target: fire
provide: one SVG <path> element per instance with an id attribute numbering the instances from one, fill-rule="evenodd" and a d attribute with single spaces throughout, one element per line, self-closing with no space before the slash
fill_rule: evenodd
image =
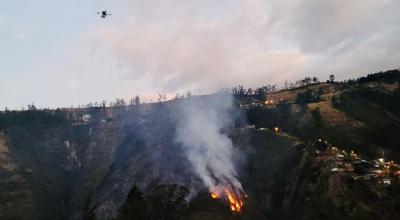
<path id="1" fill-rule="evenodd" d="M 211 197 L 214 199 L 218 199 L 219 197 L 219 195 L 215 193 L 211 192 Z"/>
<path id="2" fill-rule="evenodd" d="M 225 190 L 225 192 L 228 198 L 230 205 L 231 210 L 235 212 L 240 212 L 243 206 L 243 201 L 234 194 L 228 190 Z"/>
<path id="3" fill-rule="evenodd" d="M 218 193 L 212 192 L 210 193 L 212 198 L 215 199 L 219 199 L 220 197 L 224 197 L 222 198 L 229 203 L 229 206 L 232 211 L 237 213 L 241 212 L 244 205 L 243 199 L 240 197 L 244 197 L 243 196 L 247 198 L 247 194 L 243 192 L 244 193 L 237 193 L 232 190 L 230 190 L 226 188 L 225 190 L 224 188 L 224 195 L 220 196 Z"/>

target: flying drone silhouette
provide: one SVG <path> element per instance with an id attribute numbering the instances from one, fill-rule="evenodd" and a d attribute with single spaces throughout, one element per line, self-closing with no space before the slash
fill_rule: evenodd
<path id="1" fill-rule="evenodd" d="M 101 15 L 101 18 L 105 19 L 107 16 L 111 16 L 111 14 L 109 14 L 106 10 L 102 10 L 104 11 L 98 12 L 96 13 Z"/>

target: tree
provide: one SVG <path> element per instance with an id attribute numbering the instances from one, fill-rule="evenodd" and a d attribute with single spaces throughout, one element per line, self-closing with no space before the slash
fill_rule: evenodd
<path id="1" fill-rule="evenodd" d="M 314 119 L 317 127 L 321 127 L 323 125 L 323 121 L 320 111 L 319 107 L 318 107 L 314 109 L 310 111 L 310 112 Z"/>
<path id="2" fill-rule="evenodd" d="M 332 83 L 335 81 L 335 77 L 332 73 L 329 77 L 329 82 Z"/>
<path id="3" fill-rule="evenodd" d="M 122 107 L 126 105 L 125 101 L 123 100 L 125 99 L 121 99 L 117 98 L 115 101 L 115 106 L 118 107 Z"/>
<path id="4" fill-rule="evenodd" d="M 134 104 L 136 105 L 140 105 L 141 102 L 139 96 L 136 96 L 135 99 Z"/>
<path id="5" fill-rule="evenodd" d="M 318 102 L 321 99 L 319 94 L 314 94 L 312 90 L 310 89 L 305 90 L 307 91 L 298 94 L 295 101 L 298 104 L 304 105 L 308 103 Z"/>
<path id="6" fill-rule="evenodd" d="M 246 96 L 247 95 L 253 95 L 254 93 L 254 92 L 252 88 L 248 88 Z"/>
<path id="7" fill-rule="evenodd" d="M 132 219 L 141 220 L 146 220 L 150 217 L 149 216 L 146 203 L 145 203 L 143 195 L 141 191 L 135 186 L 134 185 L 128 194 L 125 203 L 120 207 L 118 211 L 117 220 L 128 220 Z"/>
<path id="8" fill-rule="evenodd" d="M 239 95 L 244 95 L 246 91 L 244 87 L 245 86 L 239 85 L 238 84 L 238 89 Z"/>
<path id="9" fill-rule="evenodd" d="M 243 87 L 245 86 L 239 85 L 236 87 L 232 88 L 232 91 L 233 95 L 242 96 L 246 94 L 246 89 Z"/>
<path id="10" fill-rule="evenodd" d="M 158 99 L 158 101 L 159 103 L 163 101 L 163 95 L 161 94 L 157 95 L 159 96 Z"/>
<path id="11" fill-rule="evenodd" d="M 266 91 L 262 88 L 257 88 L 254 93 L 257 99 L 263 101 L 266 99 Z"/>
<path id="12" fill-rule="evenodd" d="M 183 218 L 187 213 L 187 203 L 185 198 L 188 196 L 189 192 L 186 187 L 174 184 L 172 185 L 158 185 L 149 195 L 145 195 L 134 185 L 128 194 L 125 202 L 118 210 L 116 220 L 166 220 L 187 219 Z"/>
<path id="13" fill-rule="evenodd" d="M 28 104 L 28 110 L 33 111 L 37 110 L 37 109 L 34 103 L 33 102 L 30 104 Z"/>
<path id="14" fill-rule="evenodd" d="M 284 84 L 284 88 L 285 90 L 289 88 L 289 82 L 286 80 Z"/>
<path id="15" fill-rule="evenodd" d="M 305 86 L 310 84 L 312 79 L 309 77 L 305 77 L 305 78 L 301 80 L 301 86 Z"/>
<path id="16" fill-rule="evenodd" d="M 151 193 L 145 197 L 151 217 L 151 219 L 175 220 L 176 219 L 186 219 L 182 217 L 187 213 L 187 208 L 186 197 L 188 196 L 189 192 L 187 188 L 183 186 L 176 185 L 175 183 L 171 185 L 160 185 Z"/>

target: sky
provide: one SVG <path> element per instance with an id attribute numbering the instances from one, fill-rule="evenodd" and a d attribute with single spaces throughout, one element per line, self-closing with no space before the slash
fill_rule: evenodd
<path id="1" fill-rule="evenodd" d="M 400 1 L 394 0 L 221 0 L 140 0 L 0 0 L 0 109 L 9 108 L 18 109 L 33 102 L 36 106 L 53 108 L 76 106 L 93 101 L 110 100 L 138 95 L 147 100 L 156 100 L 156 95 L 162 93 L 171 98 L 178 92 L 182 94 L 190 91 L 194 94 L 203 94 L 240 84 L 246 87 L 254 87 L 297 80 L 306 76 L 316 76 L 323 82 L 333 73 L 339 81 L 372 73 L 400 67 Z M 96 12 L 107 9 L 112 16 L 102 19 Z"/>

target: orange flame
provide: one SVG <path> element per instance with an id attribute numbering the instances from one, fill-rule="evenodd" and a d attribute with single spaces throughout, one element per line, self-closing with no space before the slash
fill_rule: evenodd
<path id="1" fill-rule="evenodd" d="M 214 199 L 218 199 L 219 197 L 219 195 L 215 193 L 211 192 L 211 197 Z"/>
<path id="2" fill-rule="evenodd" d="M 224 193 L 225 193 L 224 197 L 227 202 L 229 202 L 229 206 L 232 211 L 237 213 L 241 212 L 244 205 L 244 203 L 240 195 L 226 188 L 225 190 L 224 188 Z M 220 198 L 220 195 L 214 192 L 210 192 L 211 196 L 213 199 L 216 199 Z M 247 194 L 243 192 L 243 196 L 247 198 Z"/>
<path id="3" fill-rule="evenodd" d="M 227 189 L 225 189 L 225 192 L 228 198 L 228 202 L 229 200 L 231 210 L 235 212 L 240 212 L 243 206 L 244 205 L 242 200 L 236 195 L 232 192 Z"/>

